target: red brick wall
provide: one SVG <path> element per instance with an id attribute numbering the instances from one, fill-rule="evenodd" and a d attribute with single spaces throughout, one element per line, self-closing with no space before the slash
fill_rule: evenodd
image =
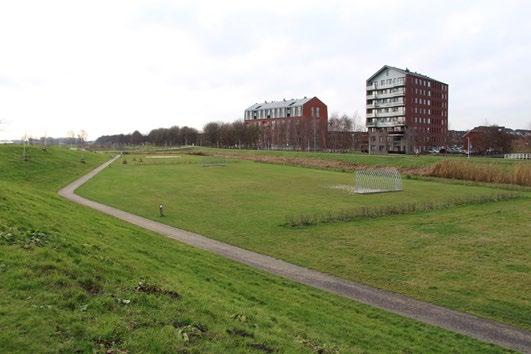
<path id="1" fill-rule="evenodd" d="M 416 146 L 445 146 L 448 128 L 448 85 L 426 78 L 420 78 L 409 73 L 406 77 L 406 123 L 410 133 L 411 145 Z M 430 86 L 423 84 L 429 82 Z M 429 90 L 431 95 L 427 96 Z M 430 123 L 426 123 L 429 118 Z M 426 111 L 429 109 L 431 114 Z M 446 112 L 445 116 L 442 112 Z"/>

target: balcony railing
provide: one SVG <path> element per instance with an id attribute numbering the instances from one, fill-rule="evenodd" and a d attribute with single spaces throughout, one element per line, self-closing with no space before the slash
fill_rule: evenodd
<path id="1" fill-rule="evenodd" d="M 405 112 L 402 110 L 398 110 L 400 111 L 388 112 L 376 112 L 374 111 L 370 113 L 366 113 L 366 118 L 380 118 L 391 117 L 404 116 Z"/>
<path id="2" fill-rule="evenodd" d="M 387 132 L 387 134 L 392 136 L 395 135 L 404 135 L 405 133 L 405 129 L 401 129 L 399 130 L 392 130 Z"/>
<path id="3" fill-rule="evenodd" d="M 393 92 L 383 93 L 376 94 L 376 98 L 387 98 L 391 97 L 402 96 L 405 94 L 405 90 L 401 89 Z"/>
<path id="4" fill-rule="evenodd" d="M 377 103 L 375 103 L 367 104 L 367 107 L 365 108 L 380 108 L 395 107 L 399 106 L 398 107 L 404 106 L 405 103 L 402 101 L 398 101 L 396 102 Z"/>
<path id="5" fill-rule="evenodd" d="M 373 84 L 371 85 L 367 85 L 366 88 L 368 90 L 373 90 L 391 88 L 396 87 L 405 86 L 405 82 L 396 82 L 394 83 L 389 84 L 385 83 L 383 85 L 380 83 L 376 84 L 378 85 Z"/>
<path id="6" fill-rule="evenodd" d="M 396 121 L 377 121 L 367 122 L 367 127 L 391 127 L 404 126 L 406 122 L 398 120 Z"/>

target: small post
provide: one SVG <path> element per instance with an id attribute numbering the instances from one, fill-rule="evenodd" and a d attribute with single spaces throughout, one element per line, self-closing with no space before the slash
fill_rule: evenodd
<path id="1" fill-rule="evenodd" d="M 162 202 L 159 206 L 160 217 L 164 217 L 163 209 L 163 205 Z"/>

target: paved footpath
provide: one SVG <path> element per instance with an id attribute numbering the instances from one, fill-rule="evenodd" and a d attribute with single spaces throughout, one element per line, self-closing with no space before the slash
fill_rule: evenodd
<path id="1" fill-rule="evenodd" d="M 494 343 L 503 347 L 531 354 L 531 333 L 527 331 L 489 320 L 482 319 L 468 314 L 459 312 L 390 292 L 345 280 L 323 273 L 292 264 L 281 260 L 207 238 L 201 235 L 179 229 L 151 220 L 99 203 L 86 199 L 75 194 L 75 190 L 120 157 L 118 156 L 103 164 L 59 191 L 60 195 L 74 202 L 94 209 L 141 227 L 158 233 L 178 241 L 216 254 L 224 257 L 285 278 L 320 289 L 409 318 L 452 331 L 487 342 Z"/>

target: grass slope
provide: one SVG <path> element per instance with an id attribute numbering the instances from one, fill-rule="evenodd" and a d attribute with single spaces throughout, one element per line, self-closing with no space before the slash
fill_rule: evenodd
<path id="1" fill-rule="evenodd" d="M 44 152 L 31 149 L 31 168 L 19 159 L 17 147 L 0 147 L 0 165 L 19 171 L 1 171 L 0 180 L 0 346 L 5 353 L 30 352 L 93 352 L 112 353 L 135 352 L 322 352 L 502 352 L 499 348 L 374 309 L 281 279 L 188 247 L 63 200 L 56 195 L 55 190 L 103 160 L 106 156 L 55 149 Z M 79 162 L 83 155 L 86 163 Z"/>
<path id="2" fill-rule="evenodd" d="M 127 165 L 117 162 L 79 190 L 80 194 L 152 219 L 204 234 L 223 241 L 326 272 L 485 317 L 507 322 L 526 328 L 531 328 L 531 308 L 528 295 L 530 290 L 531 250 L 531 210 L 529 198 L 422 213 L 295 229 L 282 226 L 285 215 L 298 212 L 308 213 L 368 205 L 382 205 L 419 200 L 426 201 L 456 197 L 486 195 L 496 192 L 493 188 L 410 180 L 404 180 L 405 192 L 360 196 L 327 187 L 342 184 L 352 184 L 352 174 L 241 161 L 228 163 L 226 167 L 202 167 L 200 162 L 212 159 L 184 156 L 165 159 L 145 159 L 140 163 L 129 156 Z M 162 201 L 166 206 L 166 218 L 158 218 L 158 204 Z"/>

